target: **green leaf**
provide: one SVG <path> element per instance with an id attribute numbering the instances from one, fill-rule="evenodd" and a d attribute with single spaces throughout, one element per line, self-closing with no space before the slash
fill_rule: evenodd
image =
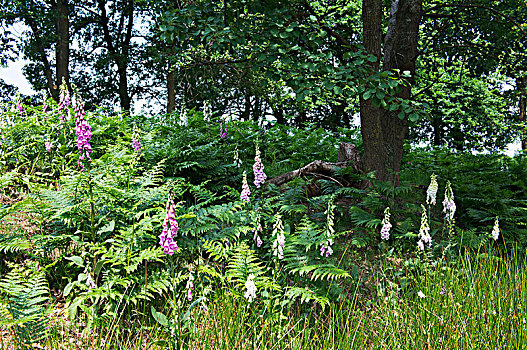
<path id="1" fill-rule="evenodd" d="M 405 118 L 405 114 L 402 110 L 398 115 L 398 118 L 402 120 L 403 119 Z"/>
<path id="2" fill-rule="evenodd" d="M 151 306 L 151 311 L 152 315 L 156 321 L 160 324 L 164 326 L 167 326 L 168 324 L 168 320 L 166 316 L 162 313 L 161 312 L 157 312 L 153 306 Z"/>
<path id="3" fill-rule="evenodd" d="M 82 258 L 78 256 L 74 256 L 72 257 L 68 257 L 64 259 L 69 260 L 71 261 L 77 265 L 81 267 L 84 267 L 84 262 Z"/>
<path id="4" fill-rule="evenodd" d="M 411 113 L 408 118 L 409 118 L 410 121 L 414 122 L 420 119 L 420 118 L 419 114 L 414 112 L 415 113 Z"/>
<path id="5" fill-rule="evenodd" d="M 333 90 L 335 94 L 340 95 L 342 94 L 342 88 L 341 88 L 338 86 L 334 86 Z"/>

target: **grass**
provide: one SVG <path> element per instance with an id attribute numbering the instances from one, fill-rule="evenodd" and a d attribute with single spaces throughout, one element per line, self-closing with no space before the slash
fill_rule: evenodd
<path id="1" fill-rule="evenodd" d="M 230 290 L 225 290 L 206 306 L 196 307 L 184 318 L 183 312 L 167 313 L 169 327 L 148 323 L 129 326 L 119 323 L 103 325 L 81 338 L 82 325 L 70 323 L 65 317 L 56 322 L 41 346 L 48 349 L 280 349 L 513 349 L 523 348 L 527 342 L 526 322 L 527 314 L 527 268 L 525 258 L 513 252 L 502 257 L 486 253 L 465 253 L 459 259 L 426 264 L 422 261 L 409 260 L 402 273 L 394 269 L 387 273 L 376 272 L 377 296 L 365 301 L 360 292 L 348 295 L 341 304 L 333 304 L 323 310 L 317 306 L 303 304 L 281 309 L 276 305 L 249 304 Z M 0 349 L 12 349 L 3 338 Z M 399 283 L 401 274 L 411 283 Z"/>

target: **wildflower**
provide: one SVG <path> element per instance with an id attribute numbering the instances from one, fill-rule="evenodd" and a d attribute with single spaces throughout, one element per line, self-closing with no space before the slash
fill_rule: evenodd
<path id="1" fill-rule="evenodd" d="M 435 205 L 436 203 L 436 198 L 438 189 L 437 176 L 433 173 L 430 178 L 431 180 L 430 184 L 427 190 L 427 196 L 426 203 L 428 204 Z"/>
<path id="2" fill-rule="evenodd" d="M 255 278 L 254 274 L 250 274 L 247 279 L 245 283 L 245 285 L 246 291 L 244 295 L 250 304 L 255 297 L 256 299 L 256 293 L 257 289 L 253 279 Z"/>
<path id="3" fill-rule="evenodd" d="M 160 240 L 160 244 L 163 249 L 164 253 L 169 255 L 173 255 L 178 248 L 177 244 L 174 239 L 176 236 L 179 229 L 178 224 L 175 217 L 176 213 L 175 205 L 171 197 L 167 200 L 166 211 L 166 215 L 163 222 L 162 226 L 163 228 L 162 232 L 159 236 Z"/>
<path id="4" fill-rule="evenodd" d="M 333 211 L 335 207 L 333 203 L 333 196 L 329 202 L 325 213 L 327 216 L 326 228 L 325 233 L 325 240 L 322 244 L 320 251 L 321 256 L 329 257 L 333 252 L 331 245 L 333 244 L 334 224 L 334 215 Z"/>
<path id="5" fill-rule="evenodd" d="M 238 145 L 237 147 L 236 145 L 234 152 L 234 164 L 239 168 L 241 166 L 242 162 L 239 157 Z"/>
<path id="6" fill-rule="evenodd" d="M 20 116 L 21 119 L 22 117 L 23 119 L 25 110 L 24 108 L 20 101 L 19 97 L 17 97 L 17 106 Z"/>
<path id="7" fill-rule="evenodd" d="M 188 116 L 186 111 L 185 104 L 183 103 L 181 108 L 180 117 L 180 125 L 185 126 L 189 125 L 188 124 Z"/>
<path id="8" fill-rule="evenodd" d="M 64 120 L 64 115 L 61 113 L 66 110 L 69 116 L 69 111 L 67 108 L 70 104 L 70 94 L 65 80 L 63 76 L 62 80 L 62 84 L 60 85 L 59 92 L 59 98 L 58 109 L 60 114 L 59 115 L 60 120 Z"/>
<path id="9" fill-rule="evenodd" d="M 211 110 L 210 102 L 206 100 L 204 104 L 203 117 L 205 121 L 209 121 L 212 113 Z"/>
<path id="10" fill-rule="evenodd" d="M 189 276 L 186 286 L 187 292 L 187 297 L 188 301 L 192 301 L 193 297 L 192 295 L 192 291 L 194 287 L 193 283 L 194 277 L 192 273 L 190 273 Z"/>
<path id="11" fill-rule="evenodd" d="M 241 200 L 248 202 L 249 202 L 249 197 L 250 193 L 251 193 L 248 185 L 247 180 L 246 172 L 244 170 L 243 174 L 242 191 L 240 196 Z"/>
<path id="12" fill-rule="evenodd" d="M 45 147 L 47 152 L 50 152 L 52 148 L 52 143 L 48 141 L 45 142 Z"/>
<path id="13" fill-rule="evenodd" d="M 227 123 L 225 123 L 225 129 L 223 129 L 223 122 L 220 122 L 220 138 L 223 138 L 228 139 L 229 135 L 228 136 Z"/>
<path id="14" fill-rule="evenodd" d="M 42 109 L 43 113 L 46 113 L 47 109 L 48 108 L 46 99 L 44 99 L 43 105 Z"/>
<path id="15" fill-rule="evenodd" d="M 452 220 L 454 216 L 454 214 L 456 210 L 456 206 L 454 201 L 454 197 L 450 182 L 448 180 L 445 192 L 445 197 L 443 203 L 443 211 L 446 215 L 447 220 Z"/>
<path id="16" fill-rule="evenodd" d="M 326 256 L 326 258 L 333 254 L 333 251 L 330 245 L 327 244 L 327 242 L 321 246 L 320 251 L 321 256 Z"/>
<path id="17" fill-rule="evenodd" d="M 261 223 L 260 216 L 258 213 L 256 220 L 257 224 L 257 227 L 253 230 L 254 234 L 254 235 L 253 239 L 256 241 L 257 245 L 257 247 L 260 247 L 262 244 L 263 243 L 259 235 L 260 234 L 264 231 L 263 230 Z"/>
<path id="18" fill-rule="evenodd" d="M 419 298 L 426 298 L 426 295 L 421 291 L 420 290 L 417 294 Z"/>
<path id="19" fill-rule="evenodd" d="M 142 148 L 139 135 L 136 129 L 134 129 L 134 132 L 132 136 L 132 146 L 135 152 L 139 153 L 137 154 L 139 155 L 141 154 Z"/>
<path id="20" fill-rule="evenodd" d="M 388 240 L 390 236 L 390 230 L 392 226 L 390 222 L 390 216 L 389 207 L 387 207 L 384 212 L 385 215 L 382 221 L 381 235 L 381 239 L 386 240 Z"/>
<path id="21" fill-rule="evenodd" d="M 495 220 L 492 232 L 491 233 L 491 237 L 496 241 L 499 237 L 499 231 L 500 233 L 499 225 L 499 221 L 497 216 L 495 219 Z"/>
<path id="22" fill-rule="evenodd" d="M 75 113 L 76 123 L 77 146 L 80 156 L 78 162 L 78 166 L 82 168 L 81 160 L 87 159 L 91 160 L 90 154 L 92 153 L 92 148 L 89 142 L 92 136 L 90 124 L 84 119 L 85 113 L 84 108 L 84 104 L 77 92 L 74 96 L 73 105 Z"/>
<path id="23" fill-rule="evenodd" d="M 419 237 L 420 239 L 418 243 L 418 247 L 420 250 L 424 250 L 424 243 L 428 244 L 429 249 L 430 248 L 432 243 L 432 239 L 429 232 L 430 228 L 428 222 L 427 213 L 425 208 L 422 204 L 421 206 L 423 211 L 421 219 L 421 224 L 419 233 Z"/>
<path id="24" fill-rule="evenodd" d="M 284 227 L 281 219 L 281 215 L 277 214 L 275 222 L 273 229 L 273 236 L 275 236 L 275 239 L 272 246 L 273 251 L 273 255 L 278 257 L 279 260 L 283 259 L 283 250 L 285 246 L 285 238 Z"/>
<path id="25" fill-rule="evenodd" d="M 253 170 L 255 178 L 254 184 L 255 184 L 258 189 L 265 181 L 267 177 L 267 176 L 264 172 L 264 166 L 261 161 L 260 157 L 260 153 L 258 145 L 256 145 L 256 151 L 255 162 L 253 166 Z"/>
<path id="26" fill-rule="evenodd" d="M 92 289 L 96 288 L 96 285 L 93 280 L 90 274 L 88 272 L 87 277 L 86 284 L 89 289 Z"/>

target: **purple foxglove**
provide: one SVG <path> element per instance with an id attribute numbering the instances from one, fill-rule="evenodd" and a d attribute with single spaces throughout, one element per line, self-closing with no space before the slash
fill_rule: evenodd
<path id="1" fill-rule="evenodd" d="M 93 289 L 96 288 L 96 285 L 93 280 L 90 274 L 87 274 L 87 277 L 86 284 L 89 289 Z"/>
<path id="2" fill-rule="evenodd" d="M 256 241 L 257 245 L 257 247 L 260 247 L 262 244 L 263 243 L 260 237 L 260 235 L 263 231 L 263 230 L 260 219 L 260 215 L 258 214 L 256 219 L 257 225 L 257 227 L 253 230 L 254 234 L 254 235 L 253 239 Z"/>
<path id="3" fill-rule="evenodd" d="M 74 97 L 73 106 L 75 111 L 76 123 L 77 146 L 80 156 L 78 162 L 78 166 L 83 169 L 82 161 L 86 159 L 91 160 L 90 154 L 92 153 L 92 148 L 89 142 L 92 136 L 90 124 L 84 119 L 85 113 L 84 108 L 84 104 L 80 96 L 78 95 Z"/>
<path id="4" fill-rule="evenodd" d="M 140 142 L 140 139 L 139 134 L 136 129 L 134 132 L 132 138 L 132 146 L 135 152 L 137 152 L 138 155 L 140 155 L 142 150 L 142 146 Z"/>
<path id="5" fill-rule="evenodd" d="M 159 236 L 160 241 L 159 242 L 160 246 L 162 247 L 165 254 L 172 255 L 177 251 L 178 247 L 176 242 L 174 239 L 176 236 L 179 229 L 178 223 L 176 220 L 176 209 L 173 200 L 169 197 L 166 207 L 166 215 L 163 222 L 162 226 L 163 228 L 162 232 Z"/>
<path id="6" fill-rule="evenodd" d="M 264 172 L 264 166 L 261 161 L 259 148 L 257 144 L 256 146 L 256 151 L 255 162 L 253 166 L 253 170 L 255 178 L 254 184 L 255 184 L 258 189 L 262 184 L 264 184 L 266 179 L 267 179 L 267 175 Z"/>
<path id="7" fill-rule="evenodd" d="M 390 222 L 390 216 L 389 207 L 387 207 L 384 212 L 385 215 L 382 222 L 381 235 L 381 239 L 385 240 L 389 240 L 390 234 L 390 230 L 392 226 Z"/>
<path id="8" fill-rule="evenodd" d="M 48 141 L 46 142 L 45 143 L 45 147 L 47 152 L 50 152 L 52 148 L 52 143 Z"/>
<path id="9" fill-rule="evenodd" d="M 249 197 L 250 193 L 251 193 L 248 185 L 247 180 L 246 172 L 244 170 L 243 174 L 242 191 L 240 197 L 240 199 L 244 201 L 249 202 Z"/>

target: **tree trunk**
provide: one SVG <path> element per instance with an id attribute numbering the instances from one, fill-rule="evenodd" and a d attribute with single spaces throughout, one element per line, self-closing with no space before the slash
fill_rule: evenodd
<path id="1" fill-rule="evenodd" d="M 405 136 L 407 129 L 407 118 L 402 119 L 398 118 L 399 111 L 391 111 L 373 106 L 370 101 L 361 100 L 360 110 L 361 114 L 361 131 L 364 147 L 363 166 L 366 171 L 375 171 L 377 179 L 391 181 L 398 186 L 398 174 L 400 170 Z M 422 9 L 422 0 L 392 0 L 389 22 L 384 44 L 383 70 L 390 70 L 409 71 L 412 76 L 409 80 L 410 85 L 402 87 L 402 91 L 396 96 L 405 99 L 409 99 L 415 71 L 415 63 L 417 56 L 418 32 Z M 363 42 L 367 52 L 380 58 L 381 44 L 382 1 L 374 0 L 363 0 Z M 379 67 L 379 62 L 374 62 L 371 67 L 375 72 Z"/>
<path id="2" fill-rule="evenodd" d="M 168 65 L 167 84 L 167 112 L 168 114 L 174 112 L 175 108 L 175 74 L 173 69 L 172 69 L 170 64 Z"/>
<path id="3" fill-rule="evenodd" d="M 516 87 L 519 93 L 519 120 L 523 127 L 521 135 L 521 146 L 523 151 L 527 151 L 527 91 L 527 77 L 516 78 Z"/>
<path id="4" fill-rule="evenodd" d="M 56 49 L 56 86 L 60 86 L 64 77 L 64 79 L 68 85 L 70 80 L 69 73 L 69 31 L 69 15 L 68 0 L 56 0 L 56 8 L 57 14 L 56 25 L 57 36 Z"/>
<path id="5" fill-rule="evenodd" d="M 380 109 L 374 106 L 371 100 L 365 100 L 360 95 L 360 116 L 361 132 L 364 148 L 364 152 L 362 160 L 362 166 L 367 171 L 375 171 L 377 178 L 384 179 L 386 176 L 384 153 L 382 151 L 382 132 L 380 118 Z M 363 44 L 367 52 L 377 57 L 377 61 L 370 63 L 370 67 L 373 73 L 378 72 L 381 54 L 382 32 L 381 28 L 382 20 L 382 0 L 363 0 L 362 5 L 363 39 Z"/>
<path id="6" fill-rule="evenodd" d="M 35 38 L 36 45 L 39 52 L 40 58 L 44 66 L 44 74 L 46 78 L 47 87 L 52 97 L 58 102 L 59 94 L 58 86 L 54 84 L 52 73 L 52 69 L 50 63 L 48 59 L 40 37 L 40 33 L 36 23 L 32 18 L 28 22 L 31 29 Z"/>
<path id="7" fill-rule="evenodd" d="M 405 99 L 409 99 L 411 94 L 411 86 L 414 82 L 415 68 L 415 64 L 418 54 L 417 48 L 418 44 L 418 34 L 422 11 L 422 0 L 393 0 L 388 25 L 384 46 L 384 53 L 383 70 L 399 70 L 400 72 L 409 71 L 411 76 L 408 80 L 409 84 L 402 86 L 402 91 L 396 96 Z M 399 175 L 402 158 L 404 141 L 407 130 L 407 118 L 402 119 L 398 118 L 399 111 L 390 111 L 386 109 L 381 109 L 381 122 L 383 134 L 382 138 L 384 145 L 385 158 L 387 162 L 385 167 L 393 171 L 393 175 L 388 176 L 389 180 L 393 181 L 394 185 L 398 185 Z"/>

